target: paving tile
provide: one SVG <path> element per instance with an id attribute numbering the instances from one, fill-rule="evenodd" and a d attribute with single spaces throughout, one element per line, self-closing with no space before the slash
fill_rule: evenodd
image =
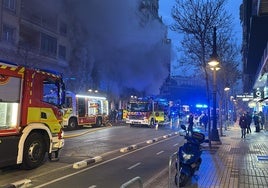
<path id="1" fill-rule="evenodd" d="M 222 144 L 216 146 L 212 145 L 212 148 L 205 147 L 202 156 L 202 163 L 199 170 L 196 174 L 196 176 L 192 178 L 192 182 L 190 182 L 184 187 L 213 188 L 264 188 L 268 188 L 268 160 L 261 160 L 261 156 L 264 159 L 268 154 L 268 132 L 263 130 L 259 133 L 254 132 L 247 134 L 245 139 L 241 139 L 241 132 L 239 127 L 236 125 L 223 133 L 227 136 L 220 137 Z M 152 188 L 163 188 L 168 187 L 168 183 L 165 178 L 165 182 L 159 183 L 159 187 L 155 183 Z M 171 188 L 176 188 L 174 184 Z M 150 185 L 145 188 L 151 188 Z"/>

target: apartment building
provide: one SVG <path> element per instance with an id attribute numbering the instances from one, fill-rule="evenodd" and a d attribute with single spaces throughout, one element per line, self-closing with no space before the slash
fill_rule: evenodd
<path id="1" fill-rule="evenodd" d="M 268 119 L 268 56 L 268 29 L 266 26 L 268 23 L 268 0 L 244 0 L 241 8 L 243 28 L 243 46 L 242 50 L 243 56 L 243 75 L 244 93 L 253 93 L 253 100 L 249 101 L 248 106 L 252 108 L 257 111 L 263 111 Z"/>
<path id="2" fill-rule="evenodd" d="M 240 10 L 243 32 L 243 43 L 242 47 L 243 67 L 243 88 L 244 92 L 249 93 L 253 91 L 253 87 L 254 88 L 261 84 L 256 82 L 260 81 L 257 77 L 263 64 L 262 58 L 264 54 L 268 39 L 268 28 L 264 26 L 268 24 L 268 4 L 267 0 L 244 0 Z M 267 71 L 263 70 L 264 72 L 268 72 L 268 68 Z"/>
<path id="3" fill-rule="evenodd" d="M 68 25 L 64 12 L 60 10 L 60 1 L 54 1 L 52 6 L 50 6 L 52 1 L 32 0 L 2 0 L 0 3 L 1 8 L 0 13 L 1 38 L 0 39 L 0 59 L 20 64 L 43 69 L 52 69 L 56 71 L 63 72 L 68 67 L 70 55 L 70 45 L 68 37 Z"/>

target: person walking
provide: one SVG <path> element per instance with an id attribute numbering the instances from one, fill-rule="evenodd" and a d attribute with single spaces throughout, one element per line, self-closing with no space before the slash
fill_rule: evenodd
<path id="1" fill-rule="evenodd" d="M 264 129 L 265 119 L 264 114 L 261 110 L 259 113 L 260 122 L 259 125 L 260 123 L 260 128 L 261 130 Z"/>
<path id="2" fill-rule="evenodd" d="M 251 127 L 250 126 L 252 122 L 252 117 L 250 113 L 248 112 L 246 113 L 247 123 L 247 129 L 246 127 L 247 134 L 251 133 Z"/>
<path id="3" fill-rule="evenodd" d="M 239 125 L 241 129 L 241 138 L 245 138 L 246 133 L 247 123 L 246 113 L 243 113 L 241 117 L 240 115 L 239 124 Z"/>
<path id="4" fill-rule="evenodd" d="M 202 118 L 203 119 L 201 119 L 205 129 L 205 131 L 207 131 L 208 119 L 208 117 L 206 113 L 205 113 Z"/>
<path id="5" fill-rule="evenodd" d="M 194 121 L 194 117 L 192 113 L 191 112 L 188 118 L 188 133 L 192 133 L 191 134 L 193 133 L 193 127 L 194 123 L 193 119 Z"/>
<path id="6" fill-rule="evenodd" d="M 253 119 L 255 127 L 255 132 L 260 132 L 260 124 L 259 126 L 260 120 L 259 116 L 256 111 L 254 113 Z"/>

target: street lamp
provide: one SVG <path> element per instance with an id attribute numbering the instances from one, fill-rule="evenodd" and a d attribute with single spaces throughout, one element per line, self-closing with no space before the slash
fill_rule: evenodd
<path id="1" fill-rule="evenodd" d="M 97 90 L 89 89 L 88 88 L 88 92 L 92 93 L 92 92 L 96 93 L 100 92 L 96 89 Z"/>
<path id="2" fill-rule="evenodd" d="M 211 141 L 220 142 L 219 133 L 218 134 L 217 123 L 216 105 L 216 94 L 217 88 L 216 71 L 218 71 L 220 69 L 219 66 L 220 62 L 219 62 L 217 53 L 216 48 L 216 27 L 214 27 L 213 38 L 213 52 L 211 56 L 210 60 L 208 63 L 208 64 L 213 72 L 213 125 L 212 130 L 208 130 L 211 131 L 210 138 L 209 138 Z"/>
<path id="3" fill-rule="evenodd" d="M 230 87 L 228 86 L 227 85 L 224 89 L 225 93 L 226 91 L 225 102 L 225 111 L 226 119 L 225 126 L 225 130 L 227 130 L 227 126 L 229 126 L 229 93 Z"/>

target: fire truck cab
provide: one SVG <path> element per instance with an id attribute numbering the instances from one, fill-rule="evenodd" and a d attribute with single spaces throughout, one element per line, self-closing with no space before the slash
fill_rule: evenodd
<path id="1" fill-rule="evenodd" d="M 60 107 L 64 100 L 64 84 L 61 75 L 48 71 L 33 69 L 0 60 L 0 152 L 0 168 L 6 166 L 17 164 L 21 164 L 26 169 L 30 169 L 35 168 L 42 164 L 46 153 L 48 153 L 49 159 L 57 159 L 60 150 L 64 144 L 62 128 L 61 124 L 62 120 L 62 113 Z M 49 94 L 54 93 L 53 97 Z"/>
<path id="2" fill-rule="evenodd" d="M 96 126 L 98 127 L 104 124 L 108 119 L 109 110 L 108 109 L 109 105 L 108 101 L 105 96 L 103 96 L 99 94 L 94 94 L 96 95 L 86 93 L 80 94 L 74 94 L 73 92 L 67 91 L 66 94 L 66 99 L 64 111 L 63 122 L 63 127 L 68 129 L 71 130 L 87 125 Z"/>

